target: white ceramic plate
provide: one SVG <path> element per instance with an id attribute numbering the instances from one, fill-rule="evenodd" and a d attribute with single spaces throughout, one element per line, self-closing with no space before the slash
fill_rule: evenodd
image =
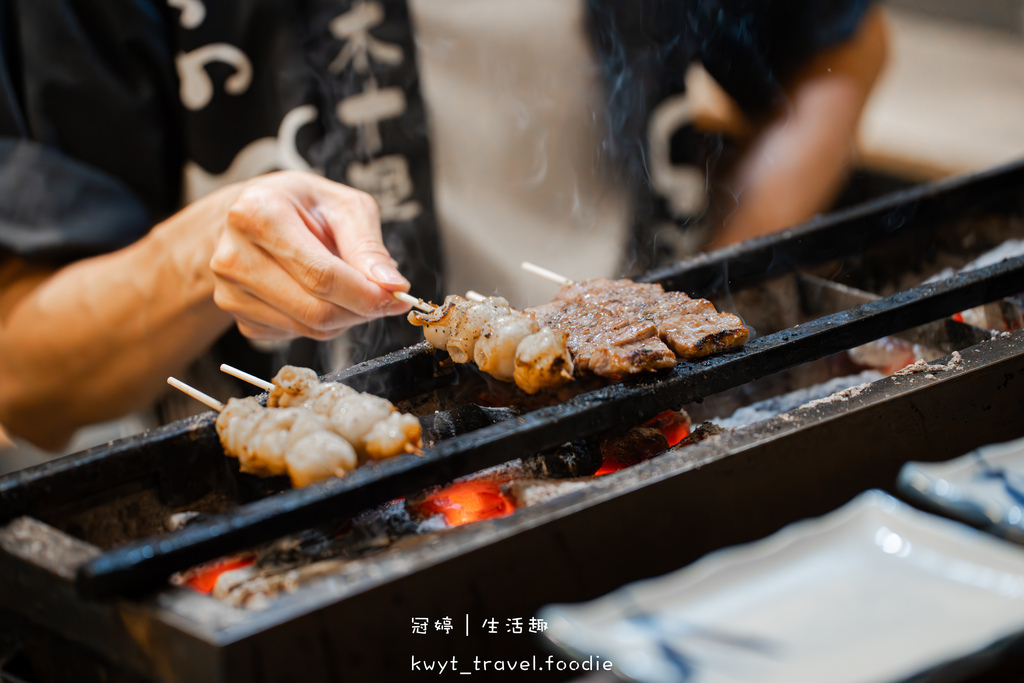
<path id="1" fill-rule="evenodd" d="M 539 615 L 550 624 L 545 634 L 555 645 L 578 657 L 597 656 L 612 662 L 620 676 L 647 683 L 686 681 L 709 683 L 749 681 L 795 683 L 890 681 L 904 679 L 980 651 L 1024 632 L 1024 549 L 960 524 L 916 510 L 879 491 L 869 491 L 824 517 L 793 524 L 758 542 L 717 551 L 670 575 L 628 585 L 590 603 L 546 606 Z"/>
<path id="2" fill-rule="evenodd" d="M 994 532 L 1017 541 L 1024 541 L 1024 438 L 1009 442 L 984 446 L 956 459 L 940 463 L 909 462 L 902 467 L 898 480 L 899 489 L 909 496 L 934 506 L 950 516 L 987 527 Z"/>

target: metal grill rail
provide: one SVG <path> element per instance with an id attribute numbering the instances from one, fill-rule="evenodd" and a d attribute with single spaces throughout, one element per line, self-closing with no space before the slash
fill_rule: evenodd
<path id="1" fill-rule="evenodd" d="M 670 370 L 592 391 L 559 404 L 441 442 L 427 450 L 422 457 L 400 457 L 353 473 L 342 480 L 330 480 L 307 488 L 291 490 L 242 506 L 232 512 L 166 535 L 138 541 L 105 553 L 79 568 L 76 585 L 83 595 L 99 597 L 138 592 L 159 586 L 171 573 L 333 519 L 348 516 L 374 506 L 529 453 L 542 451 L 568 441 L 606 431 L 609 424 L 641 423 L 668 407 L 676 407 L 765 376 L 1010 295 L 1024 291 L 1024 256 L 932 284 L 924 285 L 751 341 L 739 350 L 693 363 L 681 363 Z"/>

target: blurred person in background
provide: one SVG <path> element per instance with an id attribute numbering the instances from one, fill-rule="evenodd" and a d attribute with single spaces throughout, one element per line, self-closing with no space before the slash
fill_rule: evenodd
<path id="1" fill-rule="evenodd" d="M 323 372 L 415 341 L 416 331 L 394 315 L 405 310 L 389 294 L 404 289 L 428 299 L 469 288 L 498 293 L 520 306 L 545 301 L 551 289 L 518 273 L 519 260 L 533 259 L 575 278 L 621 274 L 704 247 L 724 245 L 800 222 L 824 208 L 843 181 L 858 117 L 883 61 L 884 33 L 879 14 L 864 2 L 749 2 L 414 0 L 207 3 L 203 0 L 107 0 L 70 5 L 53 0 L 0 3 L 0 424 L 24 439 L 57 450 L 77 427 L 143 409 L 161 396 L 167 374 L 182 374 L 222 398 L 243 391 L 214 370 L 222 360 L 267 377 L 284 361 L 311 365 Z M 148 424 L 173 419 L 199 408 L 167 395 Z M 244 338 L 274 342 L 301 340 L 255 352 Z"/>

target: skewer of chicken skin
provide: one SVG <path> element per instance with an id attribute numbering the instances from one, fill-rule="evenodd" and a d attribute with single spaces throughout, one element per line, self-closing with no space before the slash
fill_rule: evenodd
<path id="1" fill-rule="evenodd" d="M 424 328 L 424 336 L 432 346 L 448 352 L 453 361 L 460 363 L 474 361 L 481 370 L 503 381 L 514 382 L 527 393 L 535 393 L 543 389 L 557 387 L 572 379 L 573 371 L 572 361 L 566 348 L 564 335 L 540 326 L 531 314 L 512 310 L 505 299 L 500 297 L 485 297 L 477 302 L 455 295 L 449 295 L 443 304 L 426 313 L 411 311 L 407 317 L 411 324 Z"/>
<path id="2" fill-rule="evenodd" d="M 358 465 L 355 449 L 345 439 L 330 430 L 326 418 L 301 408 L 278 410 L 265 408 L 254 398 L 232 398 L 225 405 L 172 377 L 167 382 L 219 412 L 216 424 L 218 435 L 226 454 L 239 459 L 240 471 L 261 476 L 288 475 L 294 487 L 302 487 L 333 476 L 342 477 Z"/>
<path id="3" fill-rule="evenodd" d="M 225 364 L 220 367 L 222 371 L 250 382 L 268 391 L 267 407 L 272 408 L 301 407 L 325 418 L 329 428 L 352 444 L 361 461 L 386 459 L 403 453 L 420 453 L 422 430 L 419 420 L 415 416 L 402 413 L 388 400 L 368 393 L 362 393 L 338 382 L 320 382 L 313 369 L 284 365 L 270 383 Z"/>

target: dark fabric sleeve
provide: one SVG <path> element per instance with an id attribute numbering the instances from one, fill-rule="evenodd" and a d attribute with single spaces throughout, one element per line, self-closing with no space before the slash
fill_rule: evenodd
<path id="1" fill-rule="evenodd" d="M 36 261 L 60 263 L 121 248 L 136 240 L 148 231 L 150 224 L 148 212 L 131 191 L 117 179 L 92 167 L 69 158 L 52 149 L 31 141 L 0 137 L 0 250 Z"/>
<path id="2" fill-rule="evenodd" d="M 686 67 L 692 61 L 699 61 L 746 111 L 756 112 L 777 103 L 787 76 L 810 56 L 849 37 L 857 28 L 870 0 L 588 0 L 590 30 L 607 81 L 609 118 L 614 144 L 641 138 L 648 113 L 663 99 L 683 92 Z"/>
<path id="3" fill-rule="evenodd" d="M 166 7 L 151 0 L 0 0 L 0 252 L 16 253 L 28 259 L 59 263 L 120 248 L 144 235 L 153 223 L 177 209 L 180 200 L 181 152 L 176 76 L 166 33 Z"/>
<path id="4" fill-rule="evenodd" d="M 744 109 L 755 112 L 777 104 L 785 82 L 799 66 L 818 52 L 842 42 L 854 33 L 869 5 L 869 0 L 792 0 L 768 2 L 761 0 L 704 0 L 688 4 L 688 24 L 697 46 L 697 57 L 709 72 Z"/>

